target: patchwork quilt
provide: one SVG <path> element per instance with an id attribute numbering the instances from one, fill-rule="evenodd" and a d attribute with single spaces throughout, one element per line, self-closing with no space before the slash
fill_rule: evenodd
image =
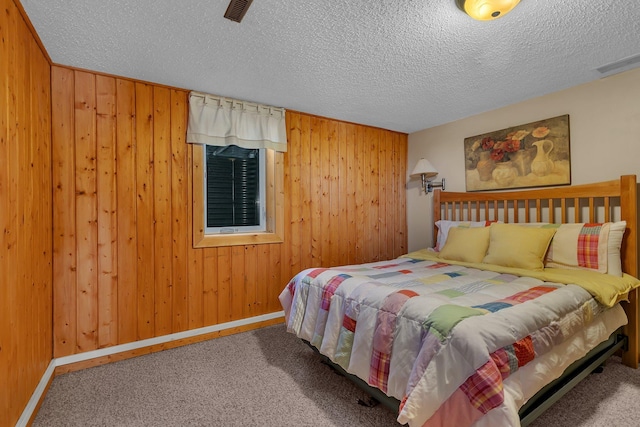
<path id="1" fill-rule="evenodd" d="M 577 285 L 546 281 L 536 278 L 412 257 L 408 256 L 389 261 L 327 269 L 315 268 L 304 270 L 293 278 L 280 295 L 288 331 L 309 342 L 342 368 L 401 401 L 398 422 L 412 426 L 470 426 L 494 408 L 510 412 L 509 419 L 517 419 L 518 408 L 505 406 L 504 381 L 520 369 L 572 336 L 608 307 L 596 301 L 588 291 Z"/>

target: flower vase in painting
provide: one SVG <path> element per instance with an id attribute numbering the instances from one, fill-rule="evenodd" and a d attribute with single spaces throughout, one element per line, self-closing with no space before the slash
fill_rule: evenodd
<path id="1" fill-rule="evenodd" d="M 494 161 L 491 158 L 489 152 L 484 151 L 480 153 L 480 159 L 477 163 L 476 169 L 477 169 L 479 176 L 480 181 L 487 181 L 492 179 L 492 173 L 496 166 Z"/>
<path id="2" fill-rule="evenodd" d="M 528 175 L 531 171 L 530 156 L 530 150 L 521 149 L 511 155 L 511 158 L 514 166 L 517 170 L 519 176 L 524 176 Z"/>
<path id="3" fill-rule="evenodd" d="M 494 181 L 499 185 L 505 187 L 510 186 L 515 180 L 518 175 L 518 171 L 514 165 L 512 161 L 503 162 L 497 163 L 495 168 L 492 174 Z"/>

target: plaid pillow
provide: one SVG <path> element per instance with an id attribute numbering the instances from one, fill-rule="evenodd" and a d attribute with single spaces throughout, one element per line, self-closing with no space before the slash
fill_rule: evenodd
<path id="1" fill-rule="evenodd" d="M 594 223 L 562 224 L 558 228 L 551 243 L 545 262 L 545 267 L 576 269 L 585 269 L 618 276 L 622 276 L 620 249 L 626 225 L 625 221 L 610 223 Z"/>

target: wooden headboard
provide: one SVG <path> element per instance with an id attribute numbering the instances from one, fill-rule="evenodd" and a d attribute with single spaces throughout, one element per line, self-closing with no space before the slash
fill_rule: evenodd
<path id="1" fill-rule="evenodd" d="M 480 221 L 498 220 L 508 223 L 542 222 L 557 223 L 604 222 L 625 220 L 627 224 L 621 251 L 623 271 L 638 278 L 637 211 L 637 183 L 635 175 L 625 175 L 616 180 L 574 186 L 500 192 L 450 192 L 434 190 L 434 223 L 439 220 Z M 623 303 L 629 322 L 625 331 L 629 339 L 629 350 L 623 354 L 623 362 L 629 366 L 637 367 L 638 359 L 638 308 L 637 291 L 633 290 L 629 296 L 629 303 Z"/>

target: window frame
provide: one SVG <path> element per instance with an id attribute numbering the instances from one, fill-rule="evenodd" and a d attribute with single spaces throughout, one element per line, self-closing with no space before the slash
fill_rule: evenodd
<path id="1" fill-rule="evenodd" d="M 216 247 L 260 244 L 283 243 L 284 237 L 284 153 L 265 148 L 266 183 L 265 181 L 266 230 L 262 231 L 222 234 L 205 234 L 205 164 L 206 146 L 191 144 L 192 162 L 192 206 L 193 228 L 193 248 Z"/>

